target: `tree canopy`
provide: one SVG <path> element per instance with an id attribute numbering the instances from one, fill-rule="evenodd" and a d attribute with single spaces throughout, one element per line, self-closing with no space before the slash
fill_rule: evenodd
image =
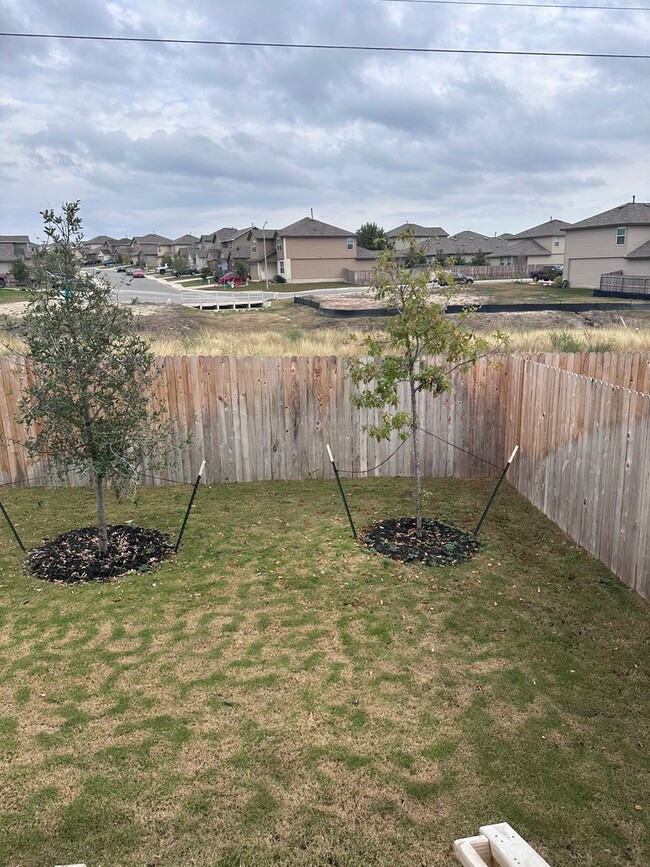
<path id="1" fill-rule="evenodd" d="M 79 254 L 82 230 L 78 201 L 64 204 L 60 215 L 48 209 L 42 212 L 47 245 L 39 255 L 38 268 L 43 276 L 42 289 L 30 303 L 23 321 L 23 337 L 27 345 L 32 374 L 20 404 L 20 420 L 29 431 L 24 444 L 32 457 L 45 457 L 52 472 L 60 476 L 69 469 L 88 475 L 95 488 L 101 552 L 105 554 L 107 542 L 104 490 L 109 483 L 118 495 L 137 482 L 139 470 L 145 461 L 152 467 L 161 465 L 169 449 L 169 427 L 162 407 L 152 409 L 149 397 L 157 374 L 154 355 L 139 334 L 131 309 L 114 303 L 109 283 L 87 276 L 81 271 Z"/>
<path id="2" fill-rule="evenodd" d="M 376 222 L 366 222 L 360 226 L 356 233 L 356 238 L 358 246 L 371 250 L 379 250 L 387 248 L 389 243 L 388 238 L 383 228 L 378 226 Z"/>
<path id="3" fill-rule="evenodd" d="M 351 377 L 357 390 L 351 399 L 356 407 L 382 410 L 379 422 L 366 427 L 370 436 L 378 440 L 388 439 L 397 431 L 403 440 L 410 437 L 415 477 L 417 530 L 422 530 L 422 478 L 418 400 L 421 393 L 428 393 L 436 397 L 450 390 L 452 371 L 474 363 L 491 349 L 488 342 L 472 332 L 469 326 L 469 313 L 462 314 L 458 323 L 444 315 L 445 303 L 434 303 L 427 282 L 430 275 L 417 273 L 412 268 L 399 268 L 392 249 L 380 254 L 375 273 L 375 296 L 395 310 L 395 315 L 388 318 L 385 332 L 368 336 L 365 342 L 368 356 L 350 360 Z M 497 345 L 506 343 L 502 335 L 497 335 Z M 402 386 L 406 386 L 406 395 L 401 393 Z"/>

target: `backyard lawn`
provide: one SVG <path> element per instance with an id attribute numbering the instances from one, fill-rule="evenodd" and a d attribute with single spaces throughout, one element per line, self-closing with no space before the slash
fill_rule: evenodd
<path id="1" fill-rule="evenodd" d="M 23 574 L 21 554 L 4 523 L 0 526 L 0 863 L 9 867 L 39 867 L 82 862 L 91 867 L 205 867 L 453 865 L 452 840 L 475 833 L 482 824 L 508 820 L 554 867 L 649 864 L 650 716 L 648 606 L 505 485 L 484 525 L 484 547 L 472 561 L 452 569 L 407 565 L 368 552 L 354 543 L 333 481 L 224 485 L 200 489 L 180 554 L 154 572 L 127 575 L 111 583 L 64 586 L 38 581 Z M 28 547 L 59 532 L 94 522 L 91 490 L 4 490 L 2 500 Z M 360 528 L 383 517 L 413 514 L 409 479 L 346 481 L 353 514 Z M 492 481 L 429 481 L 426 511 L 435 518 L 472 529 L 491 491 Z M 113 522 L 131 521 L 177 534 L 191 488 L 142 489 L 135 504 L 111 505 Z"/>

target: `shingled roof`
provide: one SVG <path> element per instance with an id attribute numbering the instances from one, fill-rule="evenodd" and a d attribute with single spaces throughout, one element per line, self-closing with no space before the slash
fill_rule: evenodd
<path id="1" fill-rule="evenodd" d="M 279 230 L 278 234 L 283 237 L 352 237 L 356 234 L 348 230 L 344 229 L 308 217 L 302 219 Z"/>
<path id="2" fill-rule="evenodd" d="M 425 227 L 413 223 L 407 222 L 387 232 L 388 238 L 397 238 L 403 234 L 412 232 L 417 237 L 447 237 L 448 233 L 441 227 Z"/>
<path id="3" fill-rule="evenodd" d="M 635 225 L 650 225 L 650 203 L 643 203 L 629 202 L 571 225 L 565 231 L 570 231 L 584 228 L 613 227 Z"/>
<path id="4" fill-rule="evenodd" d="M 563 234 L 566 228 L 570 227 L 573 224 L 557 219 L 551 219 L 545 223 L 539 225 L 511 236 L 512 238 L 517 239 L 557 236 Z"/>
<path id="5" fill-rule="evenodd" d="M 646 259 L 650 258 L 650 240 L 644 243 L 640 246 L 634 250 L 627 254 L 626 259 Z"/>

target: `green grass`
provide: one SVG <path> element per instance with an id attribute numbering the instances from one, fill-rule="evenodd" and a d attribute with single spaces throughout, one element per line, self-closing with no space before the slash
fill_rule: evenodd
<path id="1" fill-rule="evenodd" d="M 29 300 L 32 296 L 30 292 L 12 289 L 6 287 L 4 288 L 0 288 L 0 304 L 7 303 Z"/>
<path id="2" fill-rule="evenodd" d="M 648 864 L 649 608 L 506 485 L 485 522 L 484 548 L 474 560 L 457 568 L 412 567 L 368 553 L 354 543 L 333 481 L 214 486 L 200 489 L 180 554 L 153 573 L 128 575 L 111 584 L 68 587 L 39 582 L 22 573 L 22 560 L 5 524 L 0 530 L 0 864 L 21 867 L 84 862 L 92 866 L 271 865 L 450 865 L 452 839 L 476 833 L 480 824 L 507 820 L 556 867 Z M 27 544 L 94 520 L 90 490 L 3 490 L 3 502 Z M 412 511 L 409 481 L 402 479 L 345 482 L 358 526 Z M 111 505 L 113 522 L 127 520 L 177 533 L 188 497 L 189 487 L 141 490 L 136 504 Z M 491 490 L 491 482 L 428 481 L 430 515 L 472 528 Z"/>

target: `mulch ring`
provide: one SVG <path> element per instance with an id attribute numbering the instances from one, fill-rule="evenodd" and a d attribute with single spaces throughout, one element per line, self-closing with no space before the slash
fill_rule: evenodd
<path id="1" fill-rule="evenodd" d="M 361 543 L 366 547 L 402 562 L 417 562 L 429 565 L 454 565 L 471 559 L 480 547 L 479 541 L 471 534 L 459 528 L 447 525 L 433 519 L 422 519 L 422 533 L 417 533 L 415 517 L 387 519 L 362 531 L 360 535 Z"/>
<path id="2" fill-rule="evenodd" d="M 69 583 L 88 581 L 106 581 L 128 572 L 149 572 L 162 561 L 174 555 L 173 544 L 167 535 L 156 530 L 129 525 L 116 525 L 107 527 L 108 541 L 107 555 L 100 555 L 98 529 L 94 527 L 79 528 L 59 535 L 53 539 L 47 539 L 39 546 L 29 551 L 27 557 L 27 569 L 36 577 L 47 580 Z"/>

